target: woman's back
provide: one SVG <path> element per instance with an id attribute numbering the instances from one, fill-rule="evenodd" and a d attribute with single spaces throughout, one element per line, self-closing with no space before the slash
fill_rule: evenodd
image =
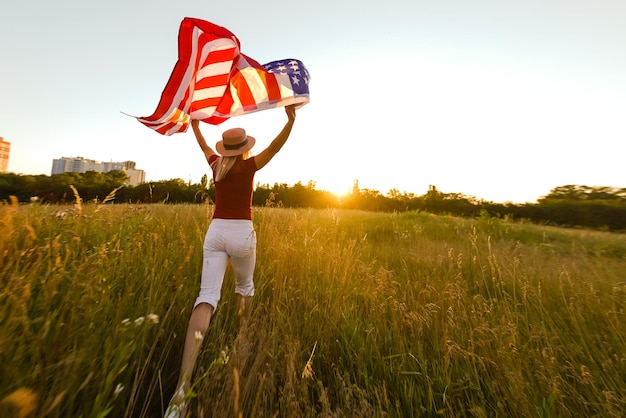
<path id="1" fill-rule="evenodd" d="M 222 180 L 215 182 L 216 192 L 216 207 L 213 217 L 223 219 L 252 219 L 252 200 L 254 179 L 254 175 L 257 169 L 254 157 L 245 160 L 240 159 L 231 167 L 226 176 Z"/>

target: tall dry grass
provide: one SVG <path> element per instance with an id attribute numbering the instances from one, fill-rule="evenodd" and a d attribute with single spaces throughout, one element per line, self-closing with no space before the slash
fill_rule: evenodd
<path id="1" fill-rule="evenodd" d="M 246 318 L 238 318 L 231 271 L 227 271 L 222 300 L 206 338 L 196 374 L 190 410 L 193 416 L 293 417 L 298 416 L 620 416 L 626 408 L 626 358 L 624 308 L 626 301 L 626 239 L 624 235 L 507 223 L 486 217 L 474 221 L 419 213 L 379 214 L 352 211 L 263 208 L 254 211 L 258 240 L 256 294 Z M 0 206 L 0 280 L 0 399 L 5 407 L 37 416 L 159 416 L 174 390 L 189 310 L 198 290 L 202 241 L 212 213 L 209 205 L 83 205 L 78 199 L 74 207 L 18 206 L 16 202 Z"/>

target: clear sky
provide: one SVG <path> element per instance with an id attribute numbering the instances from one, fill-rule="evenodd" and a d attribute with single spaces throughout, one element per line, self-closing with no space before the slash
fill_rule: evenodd
<path id="1" fill-rule="evenodd" d="M 122 112 L 144 117 L 153 113 L 177 59 L 177 30 L 184 16 L 201 18 L 227 28 L 239 37 L 243 53 L 262 63 L 285 58 L 301 59 L 311 74 L 311 102 L 300 110 L 290 140 L 274 160 L 256 175 L 256 182 L 271 184 L 315 181 L 318 189 L 346 193 L 357 179 L 361 187 L 386 193 L 391 189 L 422 195 L 433 184 L 442 192 L 463 194 L 497 202 L 531 202 L 562 185 L 626 187 L 626 0 L 503 0 L 481 1 L 451 0 L 319 0 L 304 2 L 118 0 L 36 0 L 7 2 L 0 14 L 0 136 L 12 143 L 8 171 L 24 174 L 50 174 L 54 158 L 79 156 L 100 161 L 135 161 L 151 181 L 179 178 L 197 183 L 209 170 L 191 131 L 165 138 Z M 226 129 L 240 125 L 257 138 L 257 151 L 268 144 L 287 121 L 282 108 L 233 118 L 219 126 L 202 125 L 205 137 L 212 146 Z"/>

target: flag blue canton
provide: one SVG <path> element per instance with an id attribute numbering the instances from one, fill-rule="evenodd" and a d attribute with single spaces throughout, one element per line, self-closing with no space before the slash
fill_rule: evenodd
<path id="1" fill-rule="evenodd" d="M 289 77 L 293 92 L 297 95 L 309 95 L 309 86 L 310 76 L 306 68 L 301 61 L 294 59 L 289 59 L 287 60 L 274 61 L 263 65 L 268 72 L 283 76 L 288 75 Z"/>

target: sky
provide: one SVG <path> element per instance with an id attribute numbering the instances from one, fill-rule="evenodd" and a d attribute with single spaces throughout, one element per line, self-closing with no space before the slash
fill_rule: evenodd
<path id="1" fill-rule="evenodd" d="M 165 138 L 126 115 L 151 116 L 177 60 L 177 31 L 184 16 L 204 19 L 231 30 L 241 41 L 241 52 L 262 63 L 289 58 L 300 59 L 311 74 L 310 103 L 300 109 L 289 141 L 271 163 L 256 174 L 255 181 L 261 184 L 315 182 L 316 189 L 345 194 L 357 180 L 360 188 L 423 195 L 432 184 L 443 193 L 457 193 L 494 202 L 532 203 L 556 187 L 566 185 L 626 187 L 625 151 L 626 121 L 626 1 L 622 0 L 437 0 L 372 0 L 258 1 L 68 0 L 51 1 L 37 0 L 4 4 L 0 18 L 0 136 L 12 144 L 8 171 L 21 174 L 51 174 L 52 159 L 78 156 L 99 161 L 135 161 L 150 182 L 178 178 L 196 183 L 210 170 L 191 130 Z M 265 148 L 288 121 L 282 108 L 232 118 L 219 126 L 200 125 L 211 147 L 227 128 L 242 127 L 258 140 L 254 152 Z"/>

